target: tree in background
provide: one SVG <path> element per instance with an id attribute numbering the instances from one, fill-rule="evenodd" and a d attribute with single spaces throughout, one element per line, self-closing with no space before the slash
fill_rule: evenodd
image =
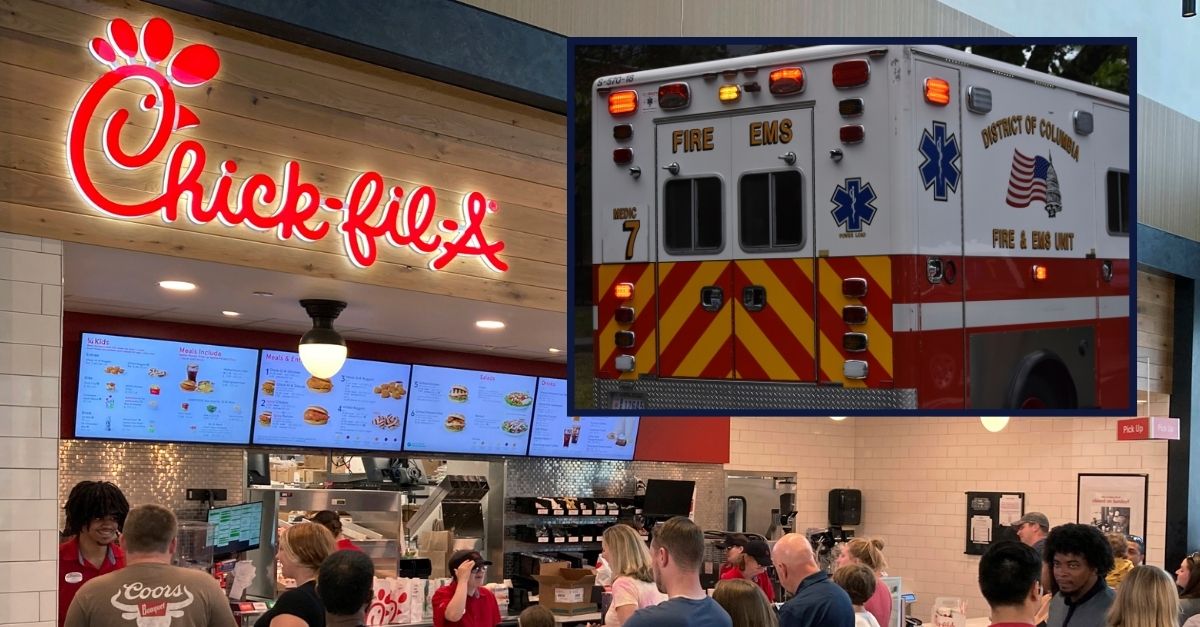
<path id="1" fill-rule="evenodd" d="M 982 46 L 954 46 L 970 53 L 1106 89 L 1128 95 L 1129 91 L 1128 79 L 1129 69 L 1127 46 L 1100 45 L 1057 45 L 1001 46 L 986 45 Z"/>

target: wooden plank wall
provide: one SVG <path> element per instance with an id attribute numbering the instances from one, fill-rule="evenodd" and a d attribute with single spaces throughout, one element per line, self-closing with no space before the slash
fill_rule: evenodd
<path id="1" fill-rule="evenodd" d="M 1137 367 L 1138 415 L 1146 415 L 1147 405 L 1139 402 L 1146 400 L 1149 391 L 1149 415 L 1169 416 L 1169 399 L 1172 383 L 1172 371 L 1174 327 L 1174 279 L 1157 274 L 1139 271 L 1137 277 Z"/>
<path id="2" fill-rule="evenodd" d="M 4 231 L 448 295 L 554 311 L 565 311 L 566 127 L 563 116 L 255 34 L 132 0 L 0 0 L 0 230 Z M 165 17 L 175 29 L 175 51 L 190 43 L 204 42 L 218 50 L 222 66 L 215 79 L 199 88 L 175 90 L 181 101 L 199 116 L 201 125 L 173 135 L 170 146 L 185 135 L 202 141 L 208 154 L 203 180 L 207 190 L 219 174 L 218 163 L 227 158 L 239 162 L 239 176 L 262 172 L 279 179 L 286 160 L 299 161 L 302 179 L 316 184 L 324 197 L 342 197 L 360 171 L 378 170 L 390 185 L 430 185 L 438 191 L 437 215 L 458 219 L 463 193 L 476 189 L 499 203 L 500 210 L 486 218 L 484 232 L 507 243 L 501 257 L 511 266 L 507 274 L 493 274 L 475 259 L 461 257 L 440 273 L 426 269 L 427 258 L 382 244 L 379 262 L 365 270 L 351 265 L 337 236 L 314 243 L 280 242 L 273 234 L 212 224 L 199 226 L 182 219 L 168 226 L 156 216 L 133 221 L 110 219 L 86 207 L 66 176 L 65 139 L 69 113 L 85 89 L 106 70 L 85 49 L 91 38 L 103 35 L 108 19 L 122 17 L 137 27 L 153 16 Z M 104 194 L 121 201 L 145 200 L 161 189 L 161 167 L 154 165 L 127 173 L 106 164 L 95 169 Z M 107 97 L 105 107 L 131 107 L 134 127 L 121 139 L 127 148 L 148 136 L 156 117 L 133 106 L 141 93 L 124 92 Z M 99 159 L 99 124 L 92 122 L 88 159 Z"/>

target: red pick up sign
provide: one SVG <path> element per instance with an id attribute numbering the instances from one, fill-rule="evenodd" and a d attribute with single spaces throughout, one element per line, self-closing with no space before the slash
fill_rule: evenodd
<path id="1" fill-rule="evenodd" d="M 1164 417 L 1138 417 L 1119 420 L 1117 424 L 1117 440 L 1179 440 L 1180 436 L 1179 419 Z"/>

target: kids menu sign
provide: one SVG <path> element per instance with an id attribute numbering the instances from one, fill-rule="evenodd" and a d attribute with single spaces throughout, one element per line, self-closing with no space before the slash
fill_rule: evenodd
<path id="1" fill-rule="evenodd" d="M 129 220 L 158 214 L 164 222 L 173 223 L 182 215 L 198 226 L 216 221 L 230 228 L 248 228 L 263 232 L 274 231 L 279 239 L 312 242 L 328 237 L 341 237 L 348 258 L 358 267 L 367 268 L 377 260 L 381 243 L 429 257 L 428 267 L 439 271 L 459 256 L 476 258 L 494 272 L 505 272 L 509 266 L 497 256 L 505 247 L 503 240 L 489 241 L 482 226 L 487 215 L 498 210 L 496 202 L 473 190 L 461 197 L 462 220 L 436 219 L 437 194 L 429 185 L 407 189 L 387 185 L 379 172 L 362 171 L 340 196 L 327 193 L 303 178 L 299 162 L 287 160 L 280 175 L 240 172 L 236 160 L 221 160 L 217 180 L 207 190 L 200 180 L 209 156 L 202 144 L 189 138 L 171 142 L 175 132 L 200 125 L 199 117 L 176 99 L 176 89 L 195 89 L 215 77 L 221 65 L 217 50 L 203 44 L 190 44 L 176 51 L 174 33 L 168 21 L 152 17 L 139 31 L 119 17 L 108 24 L 106 36 L 90 40 L 90 54 L 109 70 L 87 88 L 71 113 L 67 136 L 67 162 L 70 179 L 88 204 L 106 215 Z M 161 190 L 148 201 L 127 203 L 110 198 L 97 186 L 91 164 L 85 159 L 86 139 L 91 125 L 101 125 L 100 147 L 109 166 L 126 170 L 143 169 L 165 153 Z M 150 91 L 141 96 L 138 109 L 158 115 L 150 137 L 140 148 L 127 153 L 121 140 L 132 112 L 120 107 L 103 119 L 95 118 L 105 98 L 116 89 L 129 90 Z"/>

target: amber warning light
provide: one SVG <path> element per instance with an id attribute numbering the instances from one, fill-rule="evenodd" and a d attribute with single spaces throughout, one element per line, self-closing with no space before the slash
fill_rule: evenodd
<path id="1" fill-rule="evenodd" d="M 614 286 L 614 296 L 621 300 L 628 300 L 633 297 L 634 287 L 632 283 L 619 283 Z"/>
<path id="2" fill-rule="evenodd" d="M 1033 279 L 1037 281 L 1045 281 L 1048 277 L 1048 270 L 1046 266 L 1038 265 L 1034 265 L 1032 268 Z"/>
<path id="3" fill-rule="evenodd" d="M 950 101 L 950 91 L 949 84 L 946 80 L 939 78 L 931 77 L 926 79 L 924 84 L 925 92 L 925 100 L 930 103 L 941 106 L 947 105 Z"/>
<path id="4" fill-rule="evenodd" d="M 636 91 L 630 90 L 612 92 L 608 98 L 608 106 L 610 114 L 615 116 L 632 114 L 636 111 L 638 103 L 638 96 Z"/>

